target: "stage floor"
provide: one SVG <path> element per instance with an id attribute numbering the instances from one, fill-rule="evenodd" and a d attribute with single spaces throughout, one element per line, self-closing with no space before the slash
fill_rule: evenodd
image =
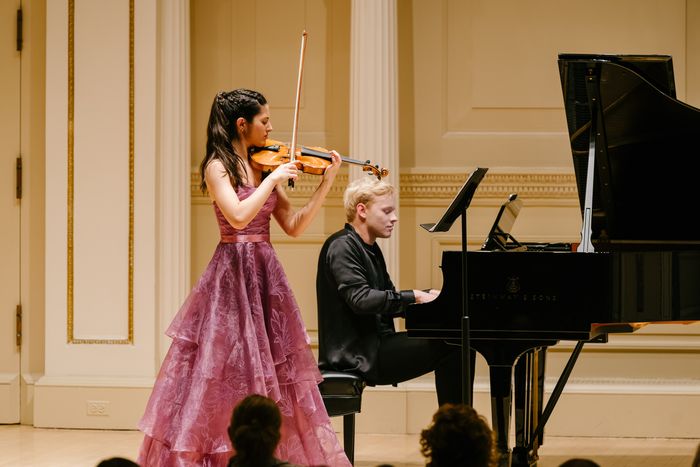
<path id="1" fill-rule="evenodd" d="M 135 460 L 142 435 L 137 431 L 45 429 L 16 425 L 0 425 L 0 466 L 65 467 L 94 467 L 100 460 L 116 456 L 125 457 Z M 699 440 L 693 439 L 592 438 L 547 437 L 540 451 L 540 461 L 537 467 L 556 467 L 565 460 L 572 457 L 586 457 L 594 460 L 604 467 L 689 467 Z M 426 465 L 419 451 L 419 437 L 415 435 L 380 435 L 358 434 L 356 438 L 356 467 L 372 467 L 385 463 L 398 467 L 414 467 Z"/>

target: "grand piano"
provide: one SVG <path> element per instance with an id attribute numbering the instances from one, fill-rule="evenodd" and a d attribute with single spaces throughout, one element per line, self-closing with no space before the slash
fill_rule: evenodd
<path id="1" fill-rule="evenodd" d="M 537 466 L 537 449 L 543 442 L 544 428 L 585 343 L 606 343 L 610 333 L 631 333 L 650 323 L 688 323 L 700 320 L 700 233 L 689 226 L 697 208 L 694 188 L 699 171 L 700 110 L 676 99 L 671 56 L 660 55 L 597 55 L 559 54 L 558 62 L 582 218 L 581 242 L 576 249 L 569 245 L 504 243 L 500 248 L 466 252 L 467 282 L 462 279 L 462 251 L 444 251 L 442 261 L 443 288 L 434 302 L 413 305 L 407 310 L 405 324 L 409 337 L 436 338 L 464 344 L 462 300 L 463 287 L 467 288 L 466 314 L 469 318 L 469 346 L 483 355 L 489 366 L 493 429 L 496 434 L 501 466 Z M 543 389 L 546 349 L 562 341 L 576 341 L 575 347 L 546 404 Z M 511 451 L 508 440 L 512 411 L 515 416 L 515 445 Z"/>

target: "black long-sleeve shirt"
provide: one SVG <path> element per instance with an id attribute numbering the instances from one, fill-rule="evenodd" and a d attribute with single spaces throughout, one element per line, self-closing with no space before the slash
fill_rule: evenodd
<path id="1" fill-rule="evenodd" d="M 403 314 L 407 305 L 416 301 L 412 290 L 398 292 L 390 279 L 382 253 L 377 244 L 369 245 L 365 243 L 350 224 L 346 224 L 344 229 L 330 236 L 323 245 L 319 257 L 316 282 L 319 336 L 319 365 L 322 369 L 359 372 L 370 385 L 377 377 L 377 351 L 381 334 L 394 333 L 393 318 Z"/>

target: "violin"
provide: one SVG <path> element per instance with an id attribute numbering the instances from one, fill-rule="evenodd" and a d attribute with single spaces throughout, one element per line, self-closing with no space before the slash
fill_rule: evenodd
<path id="1" fill-rule="evenodd" d="M 265 146 L 252 148 L 250 156 L 250 162 L 252 167 L 265 173 L 270 172 L 280 165 L 293 161 L 297 162 L 300 169 L 303 173 L 322 175 L 332 162 L 330 151 L 320 147 L 307 147 L 303 146 L 295 152 L 295 156 L 291 158 L 289 145 L 273 140 L 267 140 Z M 370 172 L 380 180 L 388 175 L 388 170 L 372 164 L 369 160 L 363 161 L 341 156 L 343 162 L 360 165 L 363 171 Z"/>
<path id="2" fill-rule="evenodd" d="M 280 165 L 289 162 L 301 162 L 301 172 L 320 175 L 324 173 L 326 169 L 333 161 L 327 149 L 302 147 L 297 151 L 297 134 L 301 87 L 307 36 L 307 32 L 303 31 L 302 35 L 297 84 L 291 144 L 291 148 L 279 142 L 267 140 L 265 147 L 253 149 L 250 154 L 251 166 L 264 172 L 270 172 Z M 348 163 L 361 165 L 363 170 L 371 172 L 379 179 L 388 175 L 388 171 L 376 165 L 372 165 L 369 160 L 361 161 L 340 156 L 342 160 Z M 294 180 L 288 179 L 288 186 L 294 189 Z"/>

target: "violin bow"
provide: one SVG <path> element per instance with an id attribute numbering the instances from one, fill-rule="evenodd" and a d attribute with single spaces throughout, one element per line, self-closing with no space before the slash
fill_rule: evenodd
<path id="1" fill-rule="evenodd" d="M 294 115 L 291 144 L 290 149 L 290 163 L 295 161 L 297 138 L 298 121 L 300 102 L 300 98 L 305 50 L 306 46 L 307 32 L 304 30 L 302 34 L 301 47 L 300 53 L 298 75 L 296 91 L 296 95 Z M 294 180 L 290 179 L 288 181 L 288 186 L 292 189 L 294 189 Z"/>

